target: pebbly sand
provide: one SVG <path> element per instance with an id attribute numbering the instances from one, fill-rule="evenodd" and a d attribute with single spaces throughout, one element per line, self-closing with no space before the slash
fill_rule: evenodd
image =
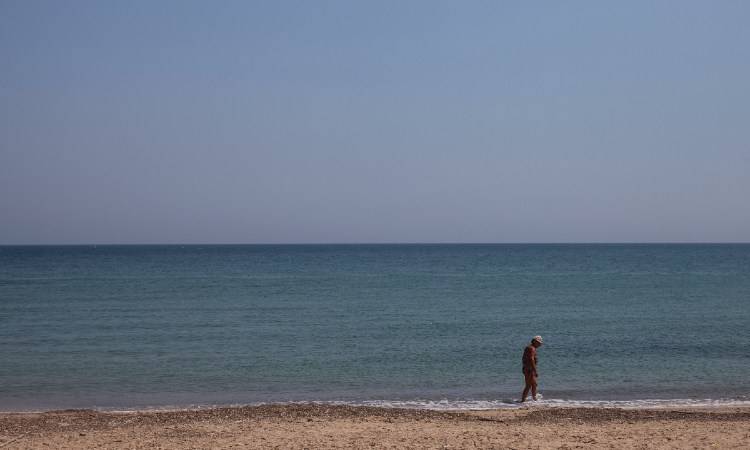
<path id="1" fill-rule="evenodd" d="M 80 410 L 37 413 L 0 413 L 0 449 L 159 448 L 311 448 L 541 448 L 545 449 L 610 448 L 750 448 L 750 408 L 678 409 L 652 409 L 552 408 L 536 407 L 508 410 L 445 412 L 418 410 L 305 404 L 301 405 L 275 405 L 178 411 L 121 413 Z"/>

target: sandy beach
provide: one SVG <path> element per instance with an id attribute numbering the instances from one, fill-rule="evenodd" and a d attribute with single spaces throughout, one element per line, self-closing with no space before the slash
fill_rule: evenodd
<path id="1" fill-rule="evenodd" d="M 553 408 L 538 407 L 510 410 L 444 412 L 417 410 L 308 404 L 304 405 L 278 405 L 157 412 L 100 412 L 85 410 L 0 414 L 0 449 L 52 448 L 378 448 L 540 448 L 547 449 L 602 448 L 746 448 L 750 442 L 750 408 L 676 409 L 655 409 Z"/>

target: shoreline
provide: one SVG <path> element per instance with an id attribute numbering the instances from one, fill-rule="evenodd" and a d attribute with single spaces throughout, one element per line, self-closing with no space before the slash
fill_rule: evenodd
<path id="1" fill-rule="evenodd" d="M 94 412 L 120 414 L 136 413 L 201 411 L 215 409 L 231 409 L 276 406 L 293 407 L 297 406 L 314 405 L 329 407 L 354 407 L 449 412 L 463 412 L 521 410 L 539 408 L 562 409 L 608 409 L 641 410 L 701 409 L 710 410 L 750 408 L 750 400 L 730 399 L 689 399 L 680 398 L 676 399 L 601 400 L 576 400 L 544 399 L 537 401 L 529 400 L 524 403 L 507 400 L 375 400 L 362 401 L 313 400 L 241 403 L 150 405 L 129 407 L 125 406 L 40 407 L 36 408 L 0 410 L 0 416 L 11 414 L 37 414 L 63 412 Z"/>
<path id="2" fill-rule="evenodd" d="M 456 447 L 536 447 L 543 448 L 611 446 L 616 448 L 631 447 L 654 447 L 742 448 L 750 438 L 750 407 L 670 408 L 651 409 L 597 408 L 535 407 L 476 411 L 444 411 L 302 403 L 158 411 L 136 411 L 106 412 L 91 410 L 63 410 L 42 412 L 0 413 L 0 448 L 135 448 L 160 447 L 165 448 L 250 446 L 256 448 L 406 447 L 413 448 Z"/>

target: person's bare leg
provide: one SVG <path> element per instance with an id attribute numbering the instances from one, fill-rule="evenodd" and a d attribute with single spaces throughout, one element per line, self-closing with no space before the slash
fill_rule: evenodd
<path id="1" fill-rule="evenodd" d="M 531 384 L 530 386 L 527 382 L 526 384 L 522 394 L 521 402 L 525 402 L 529 392 L 531 388 Z"/>
<path id="2" fill-rule="evenodd" d="M 531 391 L 533 400 L 536 401 L 537 399 L 537 384 L 535 378 L 533 382 L 531 385 Z"/>
<path id="3" fill-rule="evenodd" d="M 525 401 L 531 389 L 533 394 L 535 397 L 535 382 L 534 378 L 531 373 L 524 372 L 525 383 L 525 387 L 522 394 L 521 402 L 525 402 Z"/>

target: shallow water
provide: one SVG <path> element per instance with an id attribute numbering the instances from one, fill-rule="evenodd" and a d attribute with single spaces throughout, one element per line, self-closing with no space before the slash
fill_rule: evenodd
<path id="1" fill-rule="evenodd" d="M 521 387 L 520 352 L 532 335 L 543 334 L 546 343 L 539 352 L 541 390 L 548 402 L 676 401 L 731 402 L 750 400 L 750 245 L 351 245 L 235 246 L 72 246 L 0 247 L 0 410 L 87 407 L 120 408 L 313 400 L 427 405 L 509 404 Z"/>

